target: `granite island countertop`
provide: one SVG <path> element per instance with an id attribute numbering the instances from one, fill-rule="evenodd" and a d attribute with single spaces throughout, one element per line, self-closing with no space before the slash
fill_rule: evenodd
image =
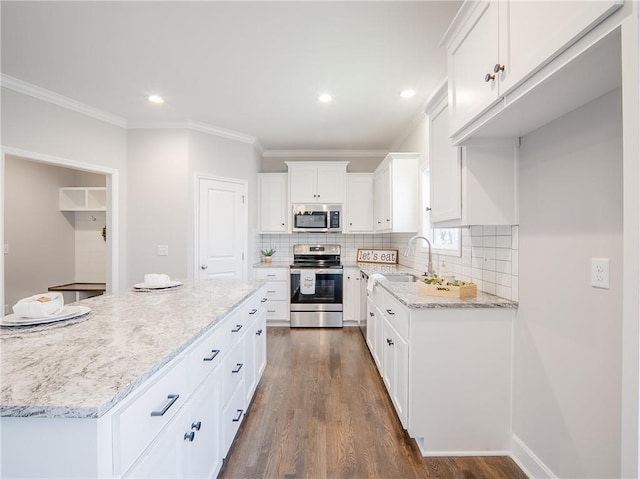
<path id="1" fill-rule="evenodd" d="M 478 291 L 477 297 L 464 299 L 417 295 L 415 282 L 398 282 L 382 280 L 377 283 L 405 306 L 412 309 L 437 308 L 518 308 L 518 302 Z M 411 274 L 417 276 L 423 275 L 425 271 L 419 271 L 399 265 L 355 263 L 353 264 L 345 264 L 345 267 L 357 267 L 367 275 L 377 274 L 394 275 Z"/>
<path id="2" fill-rule="evenodd" d="M 244 300 L 263 285 L 265 281 L 203 280 L 186 283 L 175 290 L 148 292 L 126 291 L 92 298 L 75 303 L 90 307 L 92 311 L 85 321 L 64 323 L 25 330 L 6 328 L 0 329 L 0 357 L 2 368 L 2 384 L 0 392 L 0 415 L 18 417 L 59 417 L 92 418 L 100 417 L 206 332 L 241 305 Z"/>

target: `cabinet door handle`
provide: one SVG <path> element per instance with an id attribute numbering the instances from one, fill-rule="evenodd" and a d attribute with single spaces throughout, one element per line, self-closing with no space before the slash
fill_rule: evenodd
<path id="1" fill-rule="evenodd" d="M 237 369 L 232 370 L 232 373 L 239 373 L 243 366 L 243 364 L 241 363 L 237 363 L 236 368 Z"/>
<path id="2" fill-rule="evenodd" d="M 188 440 L 191 442 L 193 441 L 195 436 L 195 432 L 193 431 L 191 431 L 184 434 L 184 440 Z"/>
<path id="3" fill-rule="evenodd" d="M 395 315 L 395 313 L 390 309 L 386 309 L 386 312 L 390 315 Z"/>
<path id="4" fill-rule="evenodd" d="M 504 72 L 505 70 L 505 66 L 504 64 L 496 63 L 493 70 L 496 74 L 500 72 Z"/>
<path id="5" fill-rule="evenodd" d="M 392 340 L 388 338 L 386 340 L 388 345 L 391 346 L 395 345 L 394 344 L 393 340 Z"/>
<path id="6" fill-rule="evenodd" d="M 374 313 L 373 312 L 369 312 L 369 314 L 372 318 L 374 315 Z"/>
<path id="7" fill-rule="evenodd" d="M 204 356 L 203 361 L 211 361 L 216 358 L 219 353 L 220 353 L 220 350 L 213 350 L 211 351 L 212 355 L 210 356 L 205 357 Z"/>
<path id="8" fill-rule="evenodd" d="M 275 279 L 276 275 L 274 274 L 268 274 L 265 276 L 270 277 L 274 277 Z"/>
<path id="9" fill-rule="evenodd" d="M 236 329 L 232 329 L 232 331 L 230 332 L 236 333 L 234 332 L 238 332 L 242 329 L 242 325 L 240 324 L 241 325 L 236 325 Z"/>
<path id="10" fill-rule="evenodd" d="M 238 415 L 231 421 L 235 422 L 239 422 L 241 417 L 242 417 L 243 411 L 242 409 L 237 409 L 237 411 Z"/>
<path id="11" fill-rule="evenodd" d="M 260 336 L 262 333 L 262 329 L 259 329 L 256 333 L 256 335 Z"/>
<path id="12" fill-rule="evenodd" d="M 262 298 L 261 303 L 263 303 L 267 301 L 269 299 L 265 298 Z"/>
<path id="13" fill-rule="evenodd" d="M 271 291 L 273 290 L 267 290 L 267 293 L 273 294 L 277 292 L 275 290 Z"/>
<path id="14" fill-rule="evenodd" d="M 277 311 L 275 310 L 267 310 L 268 313 L 274 313 Z"/>
<path id="15" fill-rule="evenodd" d="M 485 76 L 485 82 L 494 81 L 496 77 L 495 74 L 487 73 Z"/>
<path id="16" fill-rule="evenodd" d="M 252 309 L 249 313 L 249 315 L 254 315 L 258 310 L 256 309 Z"/>
<path id="17" fill-rule="evenodd" d="M 151 412 L 151 416 L 163 416 L 172 405 L 176 402 L 179 397 L 179 394 L 170 394 L 166 396 L 168 400 L 162 408 L 161 410 L 157 411 L 153 411 Z"/>
<path id="18" fill-rule="evenodd" d="M 191 427 L 192 431 L 194 428 L 196 431 L 200 431 L 202 425 L 201 421 L 197 421 L 192 423 Z"/>

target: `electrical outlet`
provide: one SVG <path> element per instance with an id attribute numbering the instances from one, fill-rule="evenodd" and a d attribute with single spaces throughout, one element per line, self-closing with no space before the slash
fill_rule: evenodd
<path id="1" fill-rule="evenodd" d="M 168 254 L 168 245 L 158 245 L 157 250 L 157 255 L 160 256 L 167 256 Z"/>
<path id="2" fill-rule="evenodd" d="M 605 289 L 609 289 L 610 281 L 609 258 L 592 258 L 591 263 L 591 283 L 592 287 Z"/>

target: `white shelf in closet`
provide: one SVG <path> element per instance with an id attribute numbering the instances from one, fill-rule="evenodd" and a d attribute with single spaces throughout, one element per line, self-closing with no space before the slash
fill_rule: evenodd
<path id="1" fill-rule="evenodd" d="M 106 187 L 61 187 L 59 190 L 59 207 L 60 211 L 106 211 Z"/>

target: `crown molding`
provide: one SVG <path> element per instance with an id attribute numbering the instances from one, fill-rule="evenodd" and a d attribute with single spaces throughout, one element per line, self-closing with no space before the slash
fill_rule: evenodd
<path id="1" fill-rule="evenodd" d="M 123 128 L 127 127 L 126 119 L 70 98 L 46 89 L 18 79 L 5 74 L 1 74 L 0 79 L 0 86 L 41 100 L 104 122 Z"/>
<path id="2" fill-rule="evenodd" d="M 388 154 L 389 150 L 264 150 L 262 154 L 264 158 L 379 158 L 377 157 L 383 158 Z"/>

